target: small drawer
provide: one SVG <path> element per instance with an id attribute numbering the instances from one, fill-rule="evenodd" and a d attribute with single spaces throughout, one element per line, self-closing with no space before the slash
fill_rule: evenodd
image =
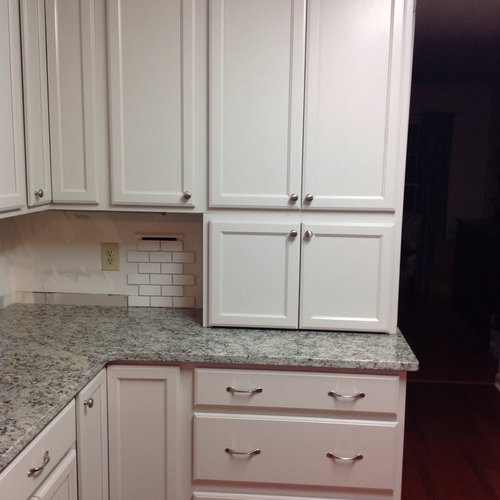
<path id="1" fill-rule="evenodd" d="M 27 498 L 36 490 L 74 444 L 76 439 L 75 422 L 75 405 L 73 400 L 57 416 L 35 439 L 0 475 L 0 499 L 5 500 L 18 500 Z M 28 476 L 28 471 L 33 468 L 42 466 L 44 462 L 44 455 L 47 451 L 50 459 L 39 473 Z"/>
<path id="2" fill-rule="evenodd" d="M 398 413 L 399 408 L 401 380 L 398 375 L 369 375 L 329 374 L 249 370 L 195 369 L 194 405 L 299 409 L 348 411 Z"/>
<path id="3" fill-rule="evenodd" d="M 393 489 L 397 470 L 396 466 L 398 429 L 397 422 L 387 422 L 308 418 L 200 413 L 194 416 L 194 481 L 222 481 L 246 483 L 269 483 L 293 485 Z M 230 451 L 242 453 L 254 453 L 250 455 L 231 453 Z M 329 452 L 341 458 L 328 457 Z M 363 458 L 353 459 L 359 453 Z"/>

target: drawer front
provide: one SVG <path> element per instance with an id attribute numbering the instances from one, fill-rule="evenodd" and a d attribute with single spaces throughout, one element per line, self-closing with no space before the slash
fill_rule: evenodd
<path id="1" fill-rule="evenodd" d="M 398 413 L 401 378 L 397 376 L 326 374 L 291 372 L 276 372 L 252 370 L 195 369 L 195 405 L 204 405 L 299 409 Z M 263 392 L 229 392 L 228 387 L 240 391 L 250 391 L 261 388 Z M 328 394 L 335 391 L 336 396 Z"/>
<path id="2" fill-rule="evenodd" d="M 318 500 L 320 497 L 304 497 L 276 495 L 251 494 L 237 493 L 201 492 L 194 492 L 191 500 Z M 330 500 L 335 500 L 335 499 L 329 496 Z"/>
<path id="3" fill-rule="evenodd" d="M 367 488 L 393 489 L 396 476 L 397 438 L 397 422 L 385 422 L 323 419 L 201 413 L 194 416 L 194 480 L 216 480 L 236 482 L 265 483 Z M 343 460 L 327 457 L 329 452 L 346 459 L 362 454 L 362 460 Z M 227 453 L 226 449 L 241 452 L 261 451 L 250 456 Z"/>
<path id="4" fill-rule="evenodd" d="M 0 477 L 0 499 L 5 500 L 16 500 L 27 498 L 39 487 L 68 451 L 75 443 L 76 436 L 75 425 L 75 405 L 73 400 L 35 439 L 2 473 Z M 50 459 L 41 472 L 28 477 L 28 471 L 32 468 L 41 466 L 44 462 L 43 457 L 48 450 Z"/>

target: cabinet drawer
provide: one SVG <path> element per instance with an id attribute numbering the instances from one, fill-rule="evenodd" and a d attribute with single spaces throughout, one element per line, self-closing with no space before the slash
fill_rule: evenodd
<path id="1" fill-rule="evenodd" d="M 237 482 L 263 483 L 392 489 L 396 478 L 397 434 L 397 422 L 356 421 L 350 420 L 216 414 L 195 414 L 194 425 L 194 480 L 215 480 Z M 328 452 L 347 459 L 361 453 L 362 460 L 341 460 L 327 457 Z M 241 453 L 260 449 L 260 454 L 250 456 L 227 453 L 227 448 Z"/>
<path id="2" fill-rule="evenodd" d="M 27 498 L 36 490 L 74 444 L 76 439 L 75 424 L 75 405 L 73 400 L 40 434 L 4 471 L 0 477 L 0 499 L 5 500 L 18 500 Z M 43 466 L 43 457 L 47 450 L 50 460 L 39 473 L 28 477 L 28 472 L 31 468 Z"/>
<path id="3" fill-rule="evenodd" d="M 397 376 L 355 375 L 333 374 L 318 374 L 240 370 L 195 369 L 195 405 L 211 405 L 274 408 L 372 412 L 398 413 L 401 379 Z M 230 392 L 229 387 L 239 391 L 250 391 L 262 388 L 262 392 Z M 329 395 L 332 390 L 337 396 Z M 358 394 L 364 397 L 353 397 Z"/>

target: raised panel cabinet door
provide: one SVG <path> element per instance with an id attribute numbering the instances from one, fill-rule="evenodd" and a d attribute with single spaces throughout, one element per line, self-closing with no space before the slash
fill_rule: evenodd
<path id="1" fill-rule="evenodd" d="M 395 333 L 396 328 L 391 313 L 395 299 L 393 291 L 397 289 L 393 282 L 395 278 L 393 269 L 394 227 L 391 223 L 360 224 L 303 224 L 303 233 L 301 269 L 300 312 L 300 327 L 312 329 L 329 329 L 355 331 L 378 331 Z"/>
<path id="2" fill-rule="evenodd" d="M 195 55 L 197 0 L 110 0 L 107 4 L 108 9 L 109 65 L 112 203 L 127 205 L 168 205 L 193 207 L 196 195 L 193 191 L 193 172 L 196 152 L 195 135 L 196 106 L 195 65 L 200 63 Z"/>
<path id="3" fill-rule="evenodd" d="M 0 135 L 0 211 L 17 209 L 25 206 L 25 167 L 22 90 L 19 3 L 15 0 L 0 0 L 0 127 L 2 131 Z"/>
<path id="4" fill-rule="evenodd" d="M 412 17 L 406 14 L 412 3 L 398 0 L 310 0 L 308 15 L 308 26 L 304 134 L 303 190 L 304 196 L 303 209 L 373 209 L 394 210 L 398 175 L 404 175 L 406 137 L 409 96 L 405 86 L 409 80 L 410 65 L 403 64 L 403 59 L 412 60 Z"/>
<path id="5" fill-rule="evenodd" d="M 96 97 L 94 10 L 95 0 L 46 0 L 46 9 L 48 81 L 50 114 L 51 161 L 53 202 L 83 203 L 94 204 L 98 203 L 97 182 L 97 169 L 99 160 L 96 137 L 97 104 Z"/>
<path id="6" fill-rule="evenodd" d="M 289 223 L 245 222 L 211 222 L 209 224 L 209 325 L 215 326 L 289 327 L 298 328 L 298 295 L 300 246 L 299 225 L 296 220 Z"/>
<path id="7" fill-rule="evenodd" d="M 112 365 L 107 368 L 108 384 L 109 454 L 109 483 L 111 500 L 135 500 L 139 499 L 158 500 L 177 500 L 176 478 L 179 453 L 178 435 L 176 425 L 179 402 L 179 368 L 175 367 L 126 366 Z"/>
<path id="8" fill-rule="evenodd" d="M 78 464 L 78 480 L 79 500 L 108 500 L 108 436 L 106 370 L 104 369 L 80 391 L 76 398 L 77 438 Z"/>
<path id="9" fill-rule="evenodd" d="M 30 499 L 34 500 L 78 500 L 77 487 L 77 465 L 76 452 L 72 448 L 61 462 Z"/>
<path id="10" fill-rule="evenodd" d="M 210 0 L 210 179 L 210 206 L 299 209 L 300 205 L 301 183 L 305 32 L 305 0 Z"/>
<path id="11" fill-rule="evenodd" d="M 51 177 L 48 98 L 46 48 L 45 11 L 45 0 L 21 0 L 22 64 L 23 72 L 26 164 L 27 176 L 27 201 L 29 206 L 36 206 L 50 203 L 52 198 Z"/>

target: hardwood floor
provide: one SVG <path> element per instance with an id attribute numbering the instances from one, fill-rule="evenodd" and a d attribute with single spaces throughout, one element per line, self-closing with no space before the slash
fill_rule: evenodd
<path id="1" fill-rule="evenodd" d="M 409 374 L 408 380 L 402 500 L 449 500 L 500 500 L 500 393 L 493 384 L 497 363 L 488 350 L 488 339 L 484 332 L 480 334 L 464 322 L 457 311 L 453 310 L 446 300 L 422 301 L 416 302 L 400 302 L 400 328 L 419 359 L 421 367 L 419 373 Z"/>

